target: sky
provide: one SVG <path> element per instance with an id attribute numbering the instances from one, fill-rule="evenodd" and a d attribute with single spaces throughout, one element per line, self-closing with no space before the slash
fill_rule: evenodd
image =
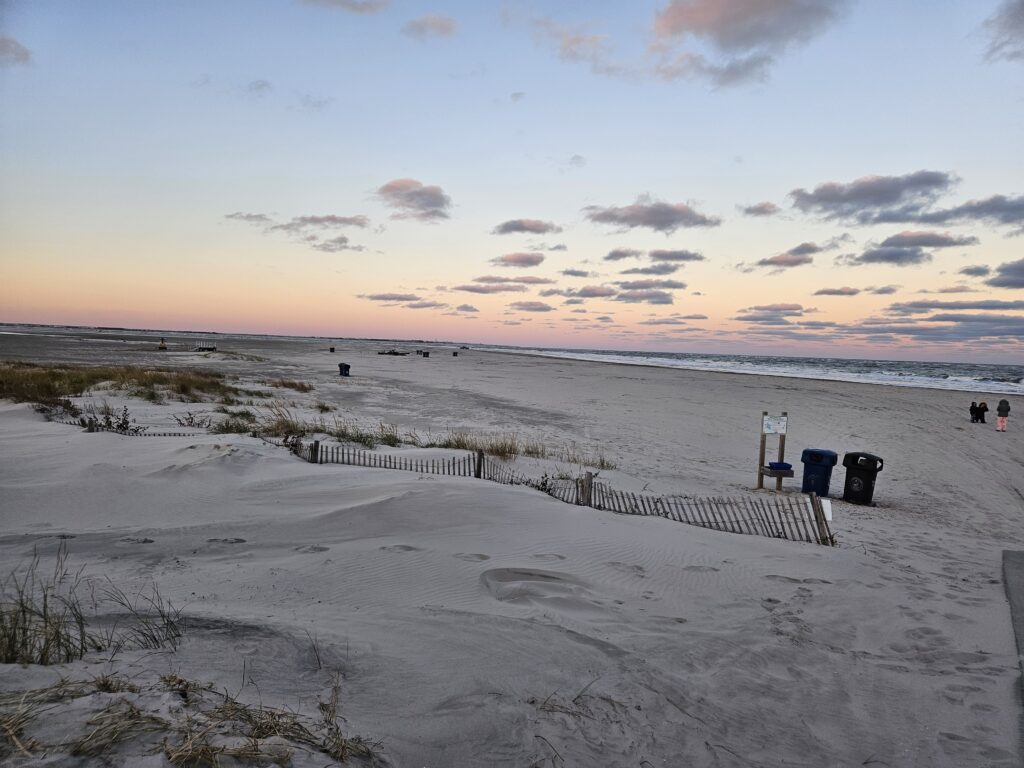
<path id="1" fill-rule="evenodd" d="M 0 0 L 0 322 L 431 340 L 554 347 L 1024 363 L 1024 0 L 575 0 L 520 2 L 364 0 L 90 0 Z"/>

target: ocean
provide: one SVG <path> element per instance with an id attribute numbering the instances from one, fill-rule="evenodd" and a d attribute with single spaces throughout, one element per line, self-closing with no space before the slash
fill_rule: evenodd
<path id="1" fill-rule="evenodd" d="M 815 357 L 762 356 L 722 354 L 642 352 L 546 348 L 527 348 L 498 346 L 477 348 L 503 352 L 539 355 L 560 358 L 684 369 L 879 384 L 895 386 L 955 390 L 976 394 L 980 397 L 995 394 L 1024 395 L 1024 365 L 874 360 Z"/>

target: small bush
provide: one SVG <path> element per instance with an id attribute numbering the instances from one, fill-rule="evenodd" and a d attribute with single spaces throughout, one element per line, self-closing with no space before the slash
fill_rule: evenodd
<path id="1" fill-rule="evenodd" d="M 315 408 L 322 413 L 327 413 L 336 409 L 331 405 L 322 401 L 318 401 L 315 405 Z"/>
<path id="2" fill-rule="evenodd" d="M 175 414 L 173 418 L 179 426 L 205 429 L 210 427 L 212 422 L 212 417 L 208 414 L 199 414 L 188 411 L 184 414 Z"/>

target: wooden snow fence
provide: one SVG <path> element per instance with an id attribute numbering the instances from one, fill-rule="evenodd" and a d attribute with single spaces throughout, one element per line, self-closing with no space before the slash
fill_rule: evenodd
<path id="1" fill-rule="evenodd" d="M 308 462 L 319 464 L 341 464 L 490 480 L 502 484 L 530 485 L 565 503 L 632 515 L 655 516 L 682 523 L 724 532 L 784 539 L 833 546 L 835 542 L 818 497 L 813 493 L 806 497 L 777 496 L 692 498 L 688 496 L 654 496 L 614 490 L 605 482 L 597 482 L 589 472 L 578 478 L 553 478 L 531 479 L 498 462 L 487 460 L 482 451 L 444 459 L 423 459 L 384 454 L 342 445 L 326 446 L 315 441 L 304 444 L 299 442 L 289 445 L 292 451 Z"/>

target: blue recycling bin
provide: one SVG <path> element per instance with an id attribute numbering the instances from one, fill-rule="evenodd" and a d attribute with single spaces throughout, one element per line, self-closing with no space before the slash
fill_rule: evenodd
<path id="1" fill-rule="evenodd" d="M 814 492 L 820 497 L 828 497 L 832 469 L 838 462 L 838 453 L 825 449 L 809 448 L 802 451 L 801 460 L 804 465 L 804 471 L 801 492 L 806 493 Z"/>

